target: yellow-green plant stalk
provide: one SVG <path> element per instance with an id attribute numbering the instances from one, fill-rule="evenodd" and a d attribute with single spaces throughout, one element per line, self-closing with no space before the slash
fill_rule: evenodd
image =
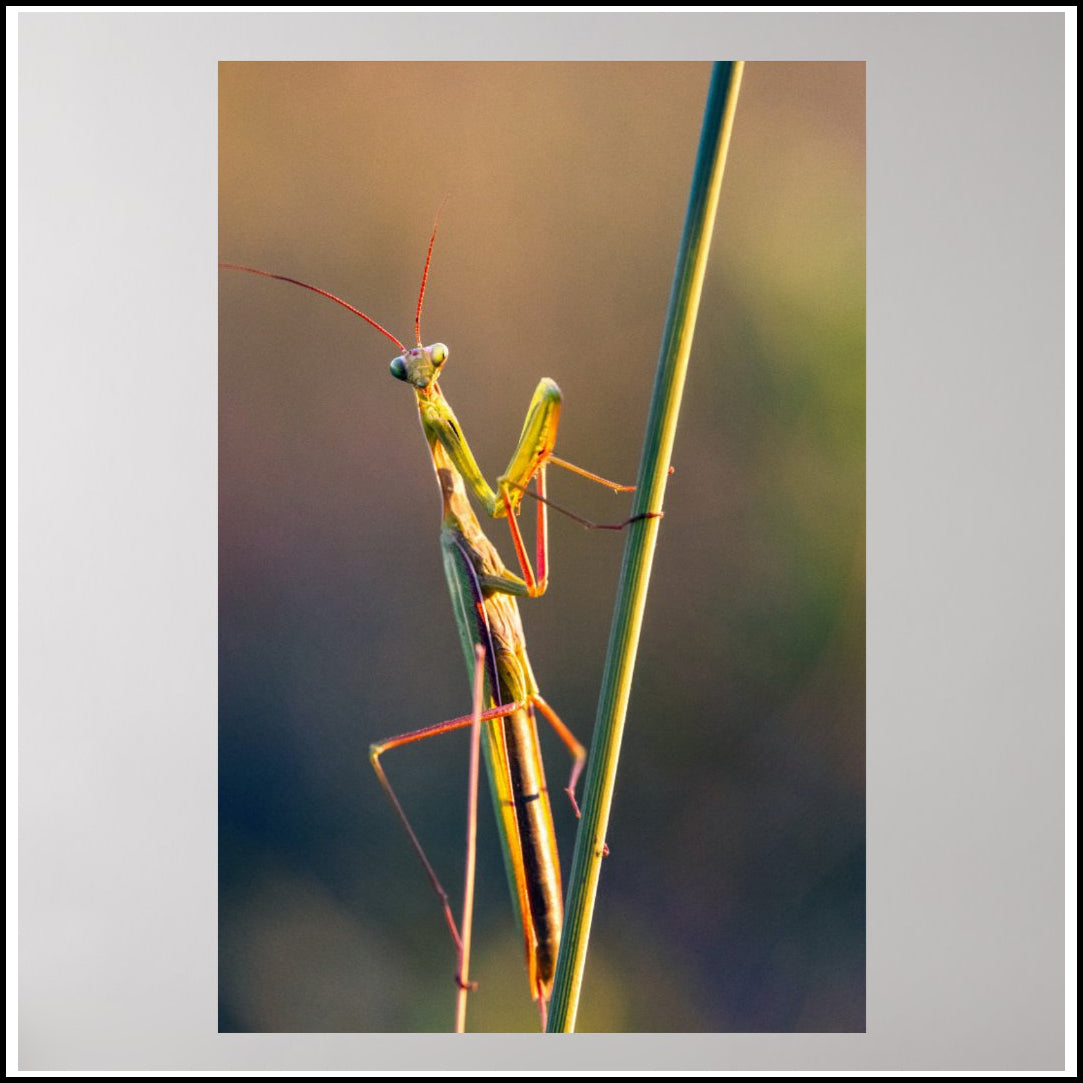
<path id="1" fill-rule="evenodd" d="M 631 525 L 624 554 L 584 792 L 582 814 L 570 877 L 568 898 L 547 1027 L 549 1033 L 574 1031 L 590 929 L 612 801 L 619 753 L 660 517 L 640 519 Z M 635 515 L 661 512 L 689 356 L 744 62 L 721 62 L 714 64 L 655 381 L 637 483 Z"/>

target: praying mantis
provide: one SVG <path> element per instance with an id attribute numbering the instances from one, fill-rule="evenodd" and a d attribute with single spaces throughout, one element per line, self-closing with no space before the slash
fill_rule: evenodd
<path id="1" fill-rule="evenodd" d="M 560 937 L 563 910 L 559 857 L 535 722 L 535 710 L 546 719 L 570 753 L 572 765 L 566 790 L 577 816 L 575 789 L 587 752 L 542 696 L 529 661 L 516 598 L 542 596 L 548 584 L 547 507 L 554 506 L 588 528 L 620 530 L 642 515 L 614 524 L 597 524 L 551 504 L 546 494 L 545 467 L 558 465 L 618 492 L 632 490 L 560 459 L 553 455 L 562 400 L 558 385 L 547 377 L 538 382 L 515 451 L 494 489 L 486 482 L 452 409 L 440 389 L 439 378 L 449 354 L 446 344 L 422 345 L 420 318 L 436 233 L 434 226 L 425 260 L 414 323 L 417 346 L 410 349 L 369 315 L 326 290 L 287 276 L 237 264 L 221 263 L 220 268 L 276 279 L 308 289 L 348 309 L 392 341 L 402 352 L 391 361 L 390 374 L 414 388 L 423 433 L 442 497 L 441 551 L 460 643 L 476 689 L 472 713 L 385 739 L 370 746 L 370 763 L 400 819 L 436 893 L 459 956 L 457 1029 L 464 1029 L 468 933 L 473 854 L 469 848 L 466 898 L 462 931 L 456 923 L 447 896 L 384 771 L 380 758 L 392 749 L 469 726 L 479 730 L 512 901 L 523 936 L 530 996 L 537 1001 L 544 1030 Z M 471 492 L 488 518 L 506 518 L 521 575 L 507 569 L 470 504 Z M 536 542 L 533 566 L 516 519 L 526 492 L 537 500 Z"/>

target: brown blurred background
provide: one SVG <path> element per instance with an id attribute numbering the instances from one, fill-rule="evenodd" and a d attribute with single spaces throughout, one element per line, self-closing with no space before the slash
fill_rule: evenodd
<path id="1" fill-rule="evenodd" d="M 865 1023 L 864 836 L 864 64 L 756 63 L 747 64 L 689 374 L 623 749 L 578 1026 L 581 1031 L 863 1031 Z M 451 1029 L 455 956 L 432 894 L 366 759 L 371 741 L 468 711 L 469 693 L 438 551 L 439 499 L 410 391 L 387 374 L 394 347 L 361 321 L 307 291 L 251 276 L 222 273 L 220 313 L 220 1029 L 227 1031 L 411 1031 Z M 409 343 L 426 241 L 445 195 L 421 333 L 451 347 L 443 387 L 490 481 L 505 465 L 538 377 L 555 377 L 565 395 L 558 454 L 613 478 L 634 480 L 709 76 L 706 63 L 221 64 L 220 257 L 299 277 L 346 297 Z M 544 695 L 588 747 L 624 542 L 553 517 L 550 590 L 522 607 L 531 657 Z M 534 1030 L 537 1025 L 487 797 L 482 812 L 471 1030 Z M 453 897 L 460 895 L 467 740 L 456 734 L 390 755 L 386 766 Z M 552 497 L 594 518 L 622 517 L 628 501 L 558 471 L 550 473 Z M 562 745 L 542 733 L 551 789 L 560 790 L 569 765 Z M 567 869 L 576 823 L 557 793 L 554 810 Z M 511 560 L 502 523 L 488 530 Z"/>

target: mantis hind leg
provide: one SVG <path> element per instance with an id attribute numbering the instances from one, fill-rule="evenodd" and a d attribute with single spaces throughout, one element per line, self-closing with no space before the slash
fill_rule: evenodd
<path id="1" fill-rule="evenodd" d="M 467 849 L 464 876 L 464 890 L 458 972 L 456 976 L 458 988 L 456 1007 L 456 1033 L 465 1033 L 466 1021 L 467 995 L 476 987 L 476 983 L 470 983 L 468 975 L 472 932 L 476 857 L 476 845 L 482 703 L 484 692 L 484 676 L 485 648 L 479 644 L 475 646 L 475 668 L 473 688 L 467 819 Z"/>
<path id="2" fill-rule="evenodd" d="M 518 703 L 482 710 L 484 683 L 484 648 L 479 645 L 476 649 L 473 708 L 470 714 L 385 739 L 370 746 L 369 758 L 377 777 L 406 831 L 415 852 L 437 897 L 457 953 L 456 983 L 458 987 L 456 1010 L 456 1029 L 461 1032 L 465 1025 L 466 994 L 476 986 L 468 980 L 468 972 L 473 905 L 474 872 L 476 861 L 477 804 L 479 783 L 479 749 L 482 722 L 503 717 L 525 707 L 526 703 Z M 380 762 L 380 757 L 392 749 L 464 728 L 472 726 L 467 826 L 467 850 L 462 923 L 462 933 L 455 921 L 449 897 L 426 854 Z"/>
<path id="3" fill-rule="evenodd" d="M 587 753 L 585 749 L 546 701 L 539 695 L 535 694 L 530 702 L 538 708 L 573 756 L 573 764 L 565 791 L 570 800 L 577 819 L 581 819 L 581 813 L 575 794 L 576 785 L 585 765 Z M 607 844 L 603 843 L 603 854 L 608 857 L 609 851 Z"/>
<path id="4" fill-rule="evenodd" d="M 580 818 L 580 810 L 575 797 L 575 788 L 585 765 L 587 753 L 584 747 L 539 693 L 531 697 L 531 702 L 542 714 L 572 755 L 573 761 L 568 783 L 565 789 L 574 810 L 576 817 Z"/>

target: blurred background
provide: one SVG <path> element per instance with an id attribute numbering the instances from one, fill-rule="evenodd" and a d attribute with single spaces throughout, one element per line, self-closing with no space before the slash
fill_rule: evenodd
<path id="1" fill-rule="evenodd" d="M 745 71 L 654 568 L 577 1028 L 581 1031 L 860 1031 L 865 1029 L 864 562 L 865 229 L 864 64 L 749 63 Z M 467 712 L 470 696 L 438 550 L 440 502 L 410 389 L 387 374 L 394 346 L 341 308 L 285 283 L 225 272 L 220 275 L 220 1029 L 224 1031 L 426 1031 L 452 1028 L 454 951 L 424 875 L 367 761 L 371 741 Z M 451 348 L 442 386 L 489 480 L 504 468 L 538 378 L 555 377 L 565 396 L 557 453 L 606 476 L 634 482 L 709 76 L 709 64 L 229 63 L 220 65 L 220 258 L 297 276 L 349 299 L 409 344 L 428 233 L 446 195 L 422 322 L 422 337 Z M 543 694 L 588 748 L 624 541 L 552 516 L 550 591 L 521 605 L 531 659 Z M 482 799 L 471 1030 L 538 1029 L 488 797 Z M 453 899 L 461 895 L 467 740 L 457 733 L 388 755 L 387 770 Z M 629 501 L 560 471 L 550 471 L 551 496 L 593 519 L 623 518 Z M 561 795 L 569 757 L 543 725 L 542 740 L 566 870 L 577 824 Z M 506 526 L 486 527 L 511 564 Z"/>

